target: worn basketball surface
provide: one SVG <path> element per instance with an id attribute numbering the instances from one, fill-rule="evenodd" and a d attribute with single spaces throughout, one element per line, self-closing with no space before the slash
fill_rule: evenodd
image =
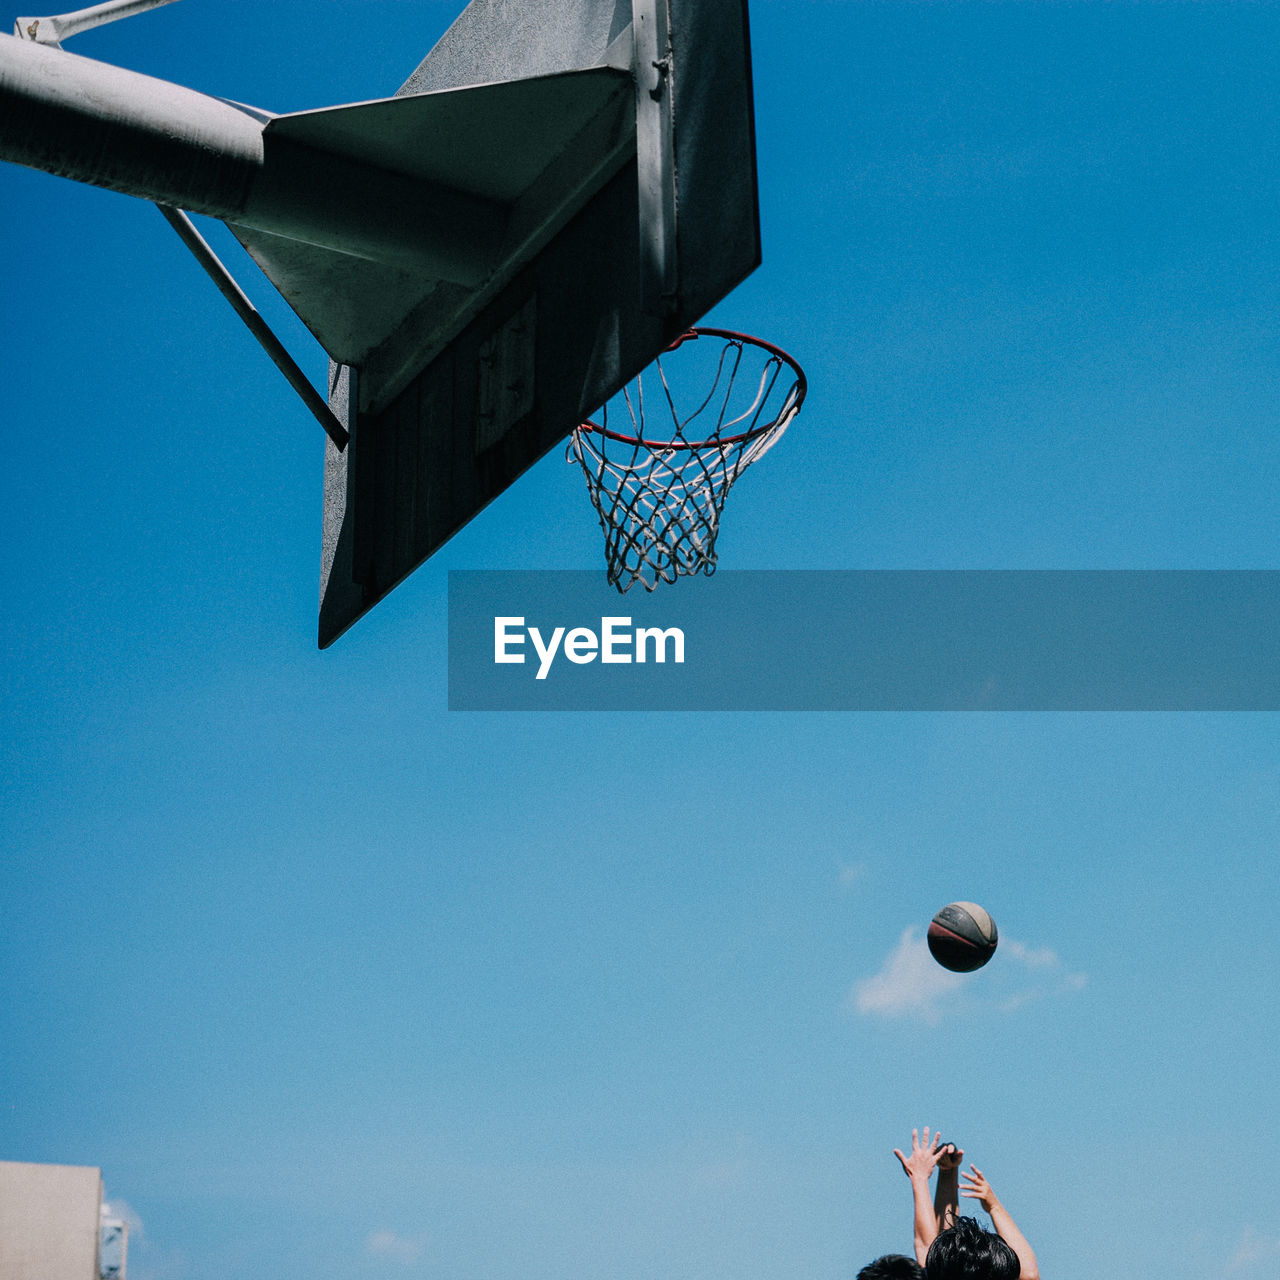
<path id="1" fill-rule="evenodd" d="M 994 921 L 986 910 L 974 903 L 961 901 L 949 904 L 936 913 L 928 927 L 927 940 L 930 952 L 941 966 L 955 972 L 969 972 L 984 966 L 994 953 L 998 942 L 998 932 Z"/>

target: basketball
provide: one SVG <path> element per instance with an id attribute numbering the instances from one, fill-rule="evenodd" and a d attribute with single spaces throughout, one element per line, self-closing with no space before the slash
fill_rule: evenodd
<path id="1" fill-rule="evenodd" d="M 976 904 L 962 901 L 949 904 L 937 912 L 930 923 L 927 934 L 928 947 L 935 960 L 943 967 L 953 972 L 969 972 L 984 966 L 994 953 L 998 942 L 998 932 L 994 921 L 984 909 Z"/>

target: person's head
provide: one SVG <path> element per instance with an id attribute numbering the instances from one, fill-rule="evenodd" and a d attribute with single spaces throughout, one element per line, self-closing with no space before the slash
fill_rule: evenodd
<path id="1" fill-rule="evenodd" d="M 959 1217 L 953 1226 L 939 1233 L 928 1251 L 925 1267 L 928 1280 L 1018 1280 L 1021 1268 L 1018 1258 L 1012 1248 L 999 1236 L 984 1230 L 975 1218 Z"/>
<path id="2" fill-rule="evenodd" d="M 924 1280 L 924 1271 L 914 1259 L 898 1254 L 882 1256 L 866 1266 L 858 1273 L 857 1280 Z"/>

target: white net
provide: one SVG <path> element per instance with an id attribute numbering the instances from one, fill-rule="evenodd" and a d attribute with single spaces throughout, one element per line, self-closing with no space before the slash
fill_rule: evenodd
<path id="1" fill-rule="evenodd" d="M 740 474 L 777 442 L 802 405 L 807 386 L 802 369 L 782 350 L 745 335 L 703 328 L 686 333 L 659 359 L 604 406 L 599 422 L 587 422 L 572 432 L 566 458 L 581 465 L 605 535 L 608 579 L 623 594 L 638 582 L 651 592 L 659 581 L 674 582 L 678 576 L 714 572 L 720 515 L 728 492 Z"/>

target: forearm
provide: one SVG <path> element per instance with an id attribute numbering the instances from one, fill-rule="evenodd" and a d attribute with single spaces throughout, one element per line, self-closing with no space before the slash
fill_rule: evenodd
<path id="1" fill-rule="evenodd" d="M 1020 1261 L 1020 1280 L 1039 1280 L 1038 1264 L 1032 1248 L 1000 1201 L 995 1201 L 989 1210 L 996 1232 L 1014 1251 Z"/>
<path id="2" fill-rule="evenodd" d="M 911 1179 L 914 1213 L 914 1244 L 917 1260 L 923 1268 L 929 1248 L 938 1234 L 938 1220 L 930 1197 L 928 1177 L 921 1178 L 914 1175 Z"/>
<path id="3" fill-rule="evenodd" d="M 940 1166 L 934 1201 L 934 1212 L 938 1231 L 945 1230 L 954 1225 L 959 1213 L 958 1168 L 944 1168 Z"/>

